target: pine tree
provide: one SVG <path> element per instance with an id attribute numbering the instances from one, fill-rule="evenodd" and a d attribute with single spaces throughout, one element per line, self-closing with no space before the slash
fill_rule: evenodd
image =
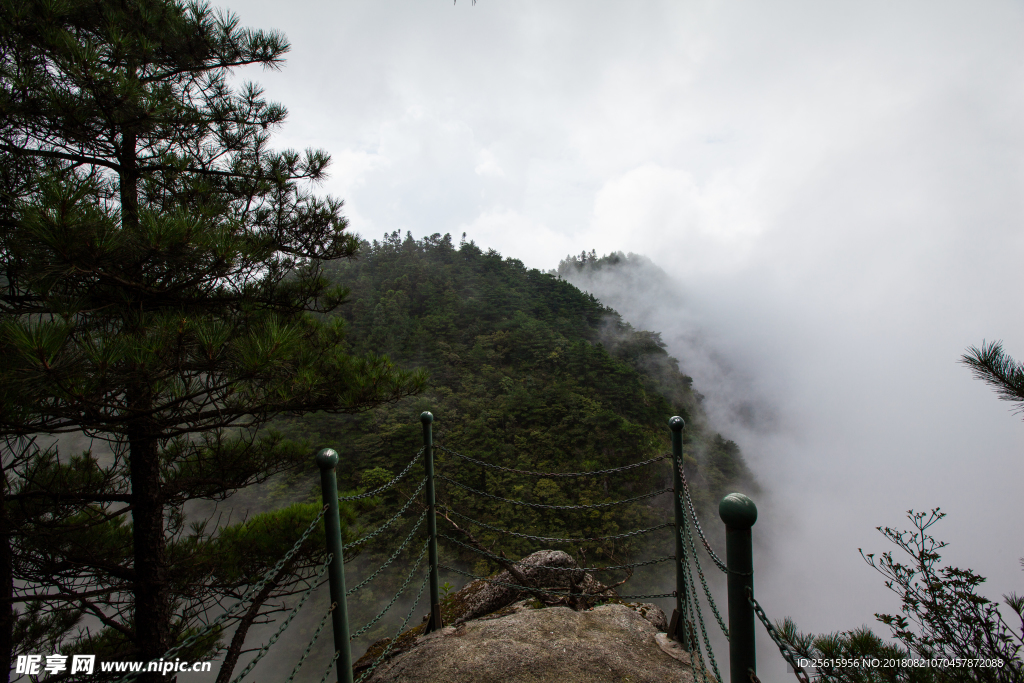
<path id="1" fill-rule="evenodd" d="M 215 13 L 205 4 L 167 0 L 1 0 L 0 5 L 0 153 L 36 170 L 6 195 L 8 219 L 0 220 L 0 318 L 0 430 L 8 434 L 83 432 L 108 442 L 115 456 L 110 464 L 85 456 L 74 465 L 107 482 L 101 489 L 80 493 L 81 514 L 106 516 L 91 533 L 122 535 L 132 546 L 121 558 L 85 554 L 76 560 L 93 583 L 124 587 L 127 597 L 103 605 L 79 589 L 78 607 L 102 618 L 112 642 L 123 642 L 122 659 L 158 659 L 189 626 L 189 615 L 174 612 L 181 568 L 170 563 L 176 547 L 211 539 L 201 526 L 189 532 L 180 508 L 190 499 L 222 500 L 235 490 L 294 467 L 307 453 L 259 429 L 278 413 L 356 412 L 421 390 L 424 377 L 396 369 L 385 357 L 348 354 L 341 324 L 321 316 L 343 303 L 346 293 L 323 277 L 323 263 L 354 256 L 359 242 L 347 230 L 340 200 L 313 196 L 307 186 L 323 178 L 330 159 L 323 151 L 272 151 L 268 141 L 287 113 L 250 83 L 234 91 L 226 79 L 233 68 L 255 64 L 278 69 L 289 46 L 280 33 L 243 29 L 233 15 Z M 52 483 L 16 493 L 52 499 L 62 490 Z M 56 563 L 68 549 L 58 543 L 42 553 Z M 54 473 L 73 464 L 49 463 Z"/>

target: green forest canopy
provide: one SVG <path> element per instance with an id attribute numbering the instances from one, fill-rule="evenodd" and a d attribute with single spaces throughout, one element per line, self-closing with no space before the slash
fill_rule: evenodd
<path id="1" fill-rule="evenodd" d="M 699 509 L 708 514 L 726 492 L 754 487 L 738 447 L 709 428 L 691 381 L 667 353 L 658 333 L 633 329 L 615 312 L 567 282 L 467 241 L 454 246 L 450 235 L 435 235 L 419 240 L 393 232 L 380 241 L 361 242 L 358 260 L 331 263 L 327 274 L 350 289 L 351 303 L 336 310 L 347 322 L 346 342 L 352 353 L 387 353 L 397 365 L 427 370 L 430 378 L 424 394 L 357 415 L 313 415 L 279 424 L 285 431 L 340 450 L 339 482 L 343 488 L 370 489 L 397 472 L 421 445 L 420 411 L 429 410 L 435 415 L 435 442 L 475 458 L 520 469 L 550 472 L 606 469 L 648 459 L 668 451 L 668 417 L 679 414 L 687 421 L 684 461 Z M 670 485 L 670 469 L 666 462 L 617 476 L 581 479 L 525 478 L 448 460 L 440 453 L 440 468 L 456 480 L 490 493 L 533 502 L 560 505 L 602 502 L 630 497 Z M 460 512 L 493 525 L 544 536 L 602 536 L 632 530 L 670 511 L 641 503 L 582 514 L 532 510 L 475 497 L 457 490 L 440 492 L 440 498 Z M 632 548 L 600 543 L 584 550 L 592 557 L 607 561 Z M 513 557 L 538 549 L 523 539 L 502 537 L 498 545 Z M 499 535 L 484 529 L 477 536 L 490 543 Z M 482 563 L 478 572 L 496 568 Z"/>

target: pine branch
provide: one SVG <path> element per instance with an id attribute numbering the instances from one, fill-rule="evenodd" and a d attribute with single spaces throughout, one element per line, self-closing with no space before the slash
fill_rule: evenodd
<path id="1" fill-rule="evenodd" d="M 1024 363 L 1019 363 L 1003 351 L 1001 341 L 982 344 L 981 349 L 971 346 L 961 358 L 960 363 L 970 368 L 975 378 L 983 381 L 995 390 L 1000 399 L 1017 404 L 1013 412 L 1020 413 L 1024 412 Z"/>
<path id="2" fill-rule="evenodd" d="M 107 627 L 123 635 L 130 640 L 135 638 L 135 632 L 121 623 L 107 616 L 100 608 L 84 598 L 79 598 L 77 601 L 80 607 L 91 614 Z"/>
<path id="3" fill-rule="evenodd" d="M 105 588 L 82 592 L 69 592 L 62 588 L 58 588 L 63 592 L 57 593 L 36 593 L 28 595 L 19 595 L 9 598 L 0 598 L 0 603 L 23 603 L 37 601 L 48 601 L 52 600 L 69 601 L 78 601 L 84 598 L 88 598 L 112 594 L 119 592 L 123 588 L 106 587 Z"/>
<path id="4" fill-rule="evenodd" d="M 134 500 L 131 494 L 119 495 L 81 494 L 45 491 L 34 490 L 26 492 L 7 495 L 7 499 L 13 501 L 45 498 L 59 502 L 62 501 L 96 503 L 108 503 L 115 502 L 130 503 Z M 119 510 L 117 514 L 122 515 L 124 510 Z"/>
<path id="5" fill-rule="evenodd" d="M 110 161 L 99 158 L 50 150 L 45 150 L 29 148 L 23 148 L 7 143 L 0 143 L 0 150 L 20 156 L 37 157 L 70 161 L 83 164 L 87 164 L 109 168 L 116 171 L 120 170 L 120 165 Z"/>

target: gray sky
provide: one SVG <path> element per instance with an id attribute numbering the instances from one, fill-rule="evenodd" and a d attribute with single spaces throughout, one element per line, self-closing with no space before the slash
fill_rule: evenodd
<path id="1" fill-rule="evenodd" d="M 510 0 L 393 0 L 288 3 L 234 0 L 228 4 L 248 26 L 282 29 L 294 47 L 282 73 L 245 72 L 292 112 L 277 142 L 282 146 L 325 148 L 335 159 L 326 190 L 345 199 L 353 230 L 370 239 L 393 230 L 460 235 L 546 270 L 570 252 L 628 250 L 650 257 L 678 286 L 644 311 L 622 311 L 657 326 L 695 379 L 723 430 L 738 441 L 766 487 L 756 531 L 769 547 L 758 560 L 757 590 L 772 618 L 792 614 L 804 629 L 827 631 L 874 623 L 872 613 L 899 607 L 856 552 L 888 550 L 874 526 L 902 524 L 904 510 L 941 506 L 950 516 L 935 529 L 950 544 L 946 556 L 991 578 L 983 591 L 991 597 L 1023 588 L 1020 490 L 1024 475 L 1024 423 L 956 361 L 966 346 L 1001 337 L 1012 355 L 1024 360 L 1024 6 L 1019 2 L 789 2 Z M 734 418 L 738 401 L 754 402 L 764 419 L 745 426 Z M 785 669 L 763 654 L 761 668 L 768 675 Z"/>

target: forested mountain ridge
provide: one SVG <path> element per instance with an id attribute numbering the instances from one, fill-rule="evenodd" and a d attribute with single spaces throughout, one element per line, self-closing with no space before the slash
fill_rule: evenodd
<path id="1" fill-rule="evenodd" d="M 617 313 L 565 281 L 464 241 L 456 246 L 449 235 L 435 235 L 419 240 L 394 232 L 380 241 L 362 241 L 358 259 L 331 263 L 328 275 L 350 289 L 350 302 L 337 310 L 347 323 L 346 342 L 354 353 L 384 353 L 402 366 L 425 369 L 430 377 L 426 393 L 355 416 L 308 416 L 283 426 L 285 430 L 340 450 L 339 484 L 350 489 L 370 489 L 393 475 L 421 444 L 420 411 L 434 413 L 436 442 L 488 462 L 521 469 L 551 472 L 607 469 L 647 459 L 668 451 L 667 418 L 678 413 L 687 421 L 685 462 L 699 507 L 707 512 L 728 489 L 752 487 L 750 475 L 737 446 L 708 428 L 697 396 L 656 332 L 633 330 Z M 607 478 L 526 480 L 448 459 L 443 453 L 438 456 L 448 475 L 482 490 L 532 502 L 560 505 L 601 502 L 644 493 L 671 484 L 668 463 Z M 632 530 L 652 515 L 649 506 L 624 506 L 586 515 L 548 514 L 469 496 L 458 490 L 441 493 L 442 499 L 478 519 L 540 535 L 598 536 Z M 500 547 L 518 555 L 535 549 L 519 538 L 502 538 Z M 590 549 L 598 558 L 627 550 L 597 545 Z M 479 536 L 491 541 L 496 535 L 483 529 Z"/>

